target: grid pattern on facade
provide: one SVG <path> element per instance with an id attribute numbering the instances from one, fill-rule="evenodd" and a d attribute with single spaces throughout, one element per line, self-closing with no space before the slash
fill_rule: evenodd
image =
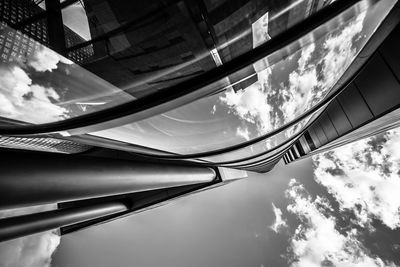
<path id="1" fill-rule="evenodd" d="M 8 62 L 16 60 L 19 57 L 28 57 L 36 50 L 40 48 L 40 44 L 47 46 L 49 46 L 47 22 L 46 19 L 42 19 L 24 26 L 20 33 L 20 31 L 15 31 L 7 27 L 23 21 L 39 13 L 45 11 L 31 0 L 0 0 L 0 60 L 3 62 Z M 81 49 L 68 53 L 68 57 L 76 63 L 81 63 L 95 54 L 91 45 L 83 49 Z M 71 46 L 85 41 L 82 37 L 66 26 L 64 26 L 65 36 L 67 46 Z"/>
<path id="2" fill-rule="evenodd" d="M 341 92 L 337 98 L 332 101 L 324 112 L 304 133 L 287 152 L 284 158 L 285 164 L 311 154 L 314 154 L 329 150 L 347 143 L 353 142 L 382 131 L 398 127 L 398 123 L 393 123 L 398 117 L 398 110 L 400 106 L 400 65 L 398 61 L 390 60 L 397 52 L 397 48 L 400 44 L 400 27 L 397 27 L 368 62 L 365 67 L 349 85 Z"/>
<path id="3" fill-rule="evenodd" d="M 86 151 L 92 147 L 85 145 L 65 140 L 43 137 L 45 138 L 36 138 L 16 137 L 12 137 L 0 136 L 0 147 L 4 148 L 15 149 L 19 149 L 37 151 L 43 151 L 50 152 L 71 154 L 78 153 Z"/>

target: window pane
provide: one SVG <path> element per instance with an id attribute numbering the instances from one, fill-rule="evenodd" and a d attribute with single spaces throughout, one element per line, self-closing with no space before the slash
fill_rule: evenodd
<path id="1" fill-rule="evenodd" d="M 56 53 L 27 35 L 3 25 L 0 36 L 0 116 L 7 118 L 30 123 L 39 124 L 58 121 L 118 105 L 136 99 L 127 94 L 62 56 Z"/>
<path id="2" fill-rule="evenodd" d="M 45 1 L 11 0 L 0 1 L 0 70 L 2 75 L 0 93 L 0 116 L 22 122 L 37 124 L 59 121 L 102 110 L 128 102 L 168 87 L 218 66 L 262 43 L 318 9 L 312 10 L 305 5 L 306 1 L 248 1 L 244 3 L 232 1 L 170 1 L 121 1 L 91 0 L 78 1 L 60 10 L 61 6 L 57 4 L 51 6 L 53 16 L 45 16 Z M 235 81 L 248 74 L 251 68 L 229 78 Z M 47 47 L 51 47 L 65 56 L 60 55 Z M 53 34 L 59 30 L 62 35 Z M 61 20 L 57 18 L 58 10 Z"/>
<path id="3" fill-rule="evenodd" d="M 210 86 L 219 93 L 197 101 L 168 112 L 145 120 L 115 128 L 93 133 L 95 135 L 146 146 L 175 153 L 184 154 L 199 153 L 229 147 L 264 135 L 290 122 L 323 100 L 333 86 L 343 74 L 373 33 L 392 6 L 395 1 L 381 1 L 375 4 L 370 1 L 363 1 L 326 24 L 319 27 L 315 31 L 285 48 L 258 62 Z"/>
<path id="4" fill-rule="evenodd" d="M 69 58 L 116 86 L 128 91 L 136 97 L 146 95 L 178 83 L 221 65 L 261 44 L 317 11 L 331 1 L 321 1 L 316 5 L 307 0 L 278 0 L 261 1 L 257 0 L 237 1 L 217 1 L 211 0 L 199 1 L 193 0 L 177 1 L 85 0 L 63 9 L 63 20 L 66 28 L 75 32 L 78 36 L 65 33 Z"/>
<path id="5" fill-rule="evenodd" d="M 272 136 L 256 143 L 234 151 L 219 154 L 214 156 L 206 157 L 201 158 L 201 159 L 209 162 L 216 163 L 231 161 L 239 161 L 244 159 L 248 157 L 255 157 L 251 159 L 237 163 L 232 163 L 233 165 L 238 164 L 248 164 L 255 161 L 262 159 L 269 155 L 270 156 L 274 155 L 278 152 L 285 149 L 289 145 L 283 145 L 302 130 L 306 125 L 312 116 L 309 116 L 304 119 L 295 125 Z M 259 154 L 263 154 L 258 157 Z M 230 164 L 226 165 L 229 166 Z"/>

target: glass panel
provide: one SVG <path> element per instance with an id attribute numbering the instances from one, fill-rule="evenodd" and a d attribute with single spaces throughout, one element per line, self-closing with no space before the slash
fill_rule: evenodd
<path id="1" fill-rule="evenodd" d="M 64 25 L 64 29 L 65 43 L 66 47 L 72 47 L 76 45 L 87 41 L 91 39 L 91 34 L 87 15 L 85 10 L 83 1 L 78 1 L 73 4 L 68 6 L 62 10 L 62 16 Z M 68 53 L 67 57 L 76 63 L 81 64 L 87 61 L 94 56 L 93 44 L 87 47 L 76 49 Z"/>
<path id="2" fill-rule="evenodd" d="M 272 150 L 271 152 L 256 158 L 250 160 L 232 164 L 232 165 L 241 164 L 245 164 L 253 162 L 259 160 L 268 156 L 274 155 L 278 150 L 274 149 L 288 141 L 302 130 L 306 125 L 312 116 L 308 116 L 297 124 L 266 139 L 260 141 L 256 143 L 237 150 L 208 157 L 200 158 L 203 160 L 214 163 L 221 163 L 229 161 L 243 160 L 243 159 L 265 153 L 266 152 Z M 288 147 L 284 145 L 283 148 Z"/>
<path id="3" fill-rule="evenodd" d="M 35 16 L 45 11 L 45 0 L 0 0 L 1 21 L 0 26 L 0 70 L 2 74 L 0 93 L 0 116 L 22 122 L 38 124 L 58 121 L 109 108 L 132 100 L 199 74 L 217 66 L 269 39 L 271 35 L 267 30 L 276 33 L 288 27 L 291 23 L 285 16 L 302 5 L 304 1 L 298 1 L 294 3 L 273 1 L 268 5 L 254 1 L 248 1 L 245 5 L 231 2 L 219 3 L 208 2 L 202 7 L 202 2 L 194 1 L 190 5 L 183 1 L 173 1 L 167 4 L 160 1 L 141 2 L 133 1 L 97 1 L 92 0 L 78 1 L 62 9 L 62 25 L 57 26 L 58 17 Z M 221 14 L 215 11 L 227 5 L 231 6 L 228 12 Z M 48 46 L 65 53 L 69 60 L 47 48 Z M 65 41 L 59 41 L 59 36 L 54 29 L 62 29 Z M 212 42 L 211 34 L 216 28 L 221 34 Z M 209 19 L 214 23 L 207 26 L 204 14 L 210 12 Z M 229 79 L 242 79 L 243 74 L 239 73 Z M 270 25 L 277 25 L 275 30 L 271 30 Z M 229 21 L 241 22 L 229 25 Z M 84 43 L 89 40 L 96 41 L 92 43 Z M 51 24 L 47 23 L 49 19 L 53 20 Z M 308 12 L 298 18 L 307 16 Z M 241 38 L 230 38 L 237 35 Z M 58 9 L 57 3 L 53 8 Z M 250 42 L 250 46 L 243 44 Z M 228 53 L 228 48 L 233 51 Z"/>
<path id="4" fill-rule="evenodd" d="M 95 135 L 181 154 L 191 154 L 205 152 L 224 148 L 241 143 L 266 134 L 290 122 L 323 100 L 332 87 L 343 74 L 393 5 L 395 1 L 382 1 L 375 3 L 368 1 L 363 1 L 326 24 L 319 27 L 315 31 L 294 43 L 264 59 L 210 86 L 213 90 L 221 92 L 157 116 L 145 120 L 115 128 L 93 133 Z"/>
<path id="5" fill-rule="evenodd" d="M 66 39 L 68 47 L 84 42 L 91 39 L 91 34 L 87 15 L 84 6 L 84 1 L 77 1 L 77 2 L 66 7 L 62 9 L 62 15 L 64 26 L 69 29 L 81 38 L 72 41 L 67 38 L 69 37 L 66 33 Z"/>
<path id="6" fill-rule="evenodd" d="M 31 18 L 39 15 L 45 11 L 45 2 L 41 0 L 37 1 L 15 0 L 0 0 L 0 30 L 4 30 L 7 25 L 12 25 L 17 28 L 24 34 L 30 36 L 30 37 L 43 43 L 44 44 L 48 44 L 47 35 L 47 23 L 44 19 L 38 18 L 33 21 L 29 21 Z M 19 39 L 15 40 L 11 40 L 13 43 L 14 41 L 18 43 Z"/>
<path id="7" fill-rule="evenodd" d="M 223 64 L 263 43 L 311 14 L 330 2 L 325 1 L 313 6 L 309 0 L 286 1 L 261 1 L 257 0 L 237 1 L 216 1 L 212 0 L 200 1 L 191 0 L 183 1 L 169 1 L 93 0 L 84 0 L 64 9 L 62 13 L 66 31 L 66 42 L 69 58 L 116 86 L 128 91 L 137 98 L 171 86 Z M 243 75 L 229 77 L 233 79 L 243 79 Z M 75 34 L 67 34 L 71 29 Z"/>
<path id="8" fill-rule="evenodd" d="M 45 10 L 45 4 L 44 0 L 33 1 L 21 0 L 0 0 L 0 20 L 5 23 L 12 25 L 23 22 L 29 18 L 38 14 Z"/>
<path id="9" fill-rule="evenodd" d="M 38 124 L 58 121 L 118 105 L 136 99 L 108 83 L 64 57 L 47 48 L 49 41 L 48 26 L 46 17 L 35 17 L 42 14 L 45 9 L 45 2 L 41 0 L 36 1 L 20 0 L 0 0 L 0 7 L 0 116 L 4 118 L 23 122 Z M 10 25 L 19 29 L 13 29 Z"/>
<path id="10" fill-rule="evenodd" d="M 56 53 L 31 38 L 27 35 L 3 25 L 0 31 L 0 116 L 25 122 L 38 124 L 62 120 L 124 103 L 136 99 L 129 95 Z"/>

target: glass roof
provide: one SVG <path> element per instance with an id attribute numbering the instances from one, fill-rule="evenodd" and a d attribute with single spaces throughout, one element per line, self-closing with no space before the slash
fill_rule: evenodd
<path id="1" fill-rule="evenodd" d="M 148 119 L 114 128 L 93 133 L 95 135 L 150 147 L 179 154 L 195 154 L 230 147 L 265 135 L 289 123 L 320 102 L 343 74 L 372 35 L 395 1 L 382 1 L 375 4 L 369 1 L 363 1 L 336 18 L 321 26 L 310 34 L 283 49 L 236 73 L 216 83 L 209 86 L 225 89 L 218 93 L 165 113 Z M 269 38 L 267 26 L 262 26 L 256 21 L 252 27 L 254 36 L 263 36 L 253 38 L 253 48 Z M 261 143 L 260 151 L 265 151 L 294 136 L 286 133 L 271 137 Z M 300 126 L 303 127 L 307 121 L 303 121 Z M 295 132 L 302 129 L 298 127 Z"/>
<path id="2" fill-rule="evenodd" d="M 76 117 L 117 106 L 145 96 L 215 68 L 248 51 L 271 38 L 320 9 L 322 5 L 310 7 L 307 1 L 246 1 L 230 2 L 208 0 L 204 1 L 134 1 L 87 0 L 75 2 L 63 8 L 59 14 L 64 25 L 57 26 L 58 20 L 52 21 L 44 15 L 44 1 L 33 2 L 28 5 L 10 5 L 6 0 L 0 8 L 1 15 L 0 44 L 0 70 L 2 74 L 0 93 L 0 116 L 6 118 L 32 124 L 40 124 L 54 122 Z M 229 78 L 229 83 L 235 83 L 248 76 L 249 71 L 255 74 L 251 67 Z M 53 38 L 51 30 L 63 32 L 64 40 Z"/>
<path id="3" fill-rule="evenodd" d="M 222 65 L 272 39 L 277 35 L 333 1 L 320 1 L 318 5 L 310 5 L 310 1 L 235 1 L 230 3 L 223 1 L 149 1 L 143 2 L 94 0 L 77 1 L 59 11 L 62 21 L 59 30 L 63 32 L 63 39 L 54 38 L 50 31 L 56 22 L 42 16 L 44 6 L 30 6 L 31 12 L 18 19 L 13 18 L 13 9 L 10 16 L 3 14 L 0 29 L 0 115 L 2 123 L 42 124 L 61 121 L 104 110 L 131 102 Z M 90 133 L 97 136 L 183 155 L 214 151 L 248 143 L 255 143 L 231 155 L 223 156 L 218 160 L 228 161 L 269 151 L 288 141 L 303 129 L 310 117 L 305 118 L 282 132 L 278 130 L 296 120 L 323 100 L 359 53 L 396 1 L 372 1 L 364 0 L 300 39 L 248 66 L 204 87 L 214 94 L 156 116 L 117 127 Z M 274 131 L 278 132 L 265 140 L 257 141 Z"/>

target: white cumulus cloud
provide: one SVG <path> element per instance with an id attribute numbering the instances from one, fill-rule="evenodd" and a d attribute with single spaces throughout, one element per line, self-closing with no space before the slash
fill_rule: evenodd
<path id="1" fill-rule="evenodd" d="M 379 219 L 387 226 L 392 229 L 400 227 L 400 199 L 397 194 L 400 190 L 400 130 L 396 129 L 377 136 L 359 141 L 313 157 L 315 168 L 314 172 L 316 181 L 327 188 L 330 193 L 336 198 L 339 203 L 342 210 L 347 209 L 353 211 L 358 219 L 358 223 L 367 227 L 373 218 Z"/>
<path id="2" fill-rule="evenodd" d="M 271 122 L 272 123 L 270 115 L 271 106 L 267 102 L 265 95 L 262 88 L 259 83 L 255 83 L 245 90 L 241 90 L 236 92 L 232 89 L 225 92 L 224 96 L 220 97 L 221 102 L 227 105 L 233 113 L 243 120 L 251 123 L 257 125 L 257 129 L 262 133 L 266 133 L 272 127 Z"/>
<path id="3" fill-rule="evenodd" d="M 214 115 L 216 111 L 216 105 L 213 105 L 211 113 Z"/>
<path id="4" fill-rule="evenodd" d="M 298 69 L 289 74 L 289 86 L 281 93 L 287 98 L 281 108 L 285 117 L 285 121 L 292 120 L 313 106 L 323 98 L 329 90 L 342 75 L 350 65 L 357 53 L 357 49 L 353 45 L 355 39 L 361 35 L 363 28 L 363 24 L 366 14 L 365 10 L 347 24 L 341 31 L 328 35 L 318 47 L 313 43 L 303 48 L 298 62 Z M 322 55 L 315 63 L 312 59 L 312 55 L 318 48 Z M 322 78 L 319 79 L 317 69 L 321 69 Z"/>
<path id="5" fill-rule="evenodd" d="M 276 233 L 277 233 L 281 231 L 283 229 L 287 227 L 287 224 L 285 219 L 283 219 L 282 215 L 282 211 L 273 204 L 275 203 L 272 203 L 272 206 L 275 217 L 275 222 L 269 227 Z"/>
<path id="6" fill-rule="evenodd" d="M 235 92 L 231 89 L 227 91 L 219 98 L 221 103 L 229 108 L 230 112 L 234 114 L 242 121 L 255 125 L 258 135 L 265 134 L 289 122 L 302 114 L 324 98 L 334 84 L 347 69 L 357 54 L 357 49 L 354 44 L 355 40 L 362 37 L 363 25 L 366 14 L 365 10 L 357 16 L 348 20 L 341 26 L 320 39 L 310 44 L 305 44 L 299 52 L 299 58 L 297 62 L 297 68 L 290 72 L 286 78 L 281 78 L 280 84 L 272 84 L 271 74 L 276 66 L 285 67 L 290 67 L 289 59 L 268 67 L 267 59 L 261 61 L 254 65 L 257 72 L 258 81 L 245 89 Z"/>
<path id="7" fill-rule="evenodd" d="M 50 267 L 51 263 L 51 257 L 58 246 L 60 242 L 60 236 L 58 235 L 56 230 L 54 230 L 23 237 L 0 243 L 0 267 Z M 48 205 L 44 206 L 41 206 L 26 208 L 12 210 L 0 211 L 0 218 L 20 215 L 43 211 L 54 208 L 53 205 Z"/>
<path id="8" fill-rule="evenodd" d="M 56 101 L 59 100 L 59 96 L 53 88 L 47 88 L 40 85 L 34 84 L 26 72 L 20 66 L 3 67 L 0 67 L 0 116 L 33 123 L 44 123 L 58 120 L 66 117 L 68 113 L 66 109 L 55 104 Z"/>
<path id="9" fill-rule="evenodd" d="M 362 32 L 363 28 L 363 24 L 366 14 L 366 10 L 357 16 L 354 21 L 353 21 L 338 34 L 334 35 L 327 39 L 324 43 L 324 47 L 327 51 L 327 52 L 324 58 L 324 62 L 322 70 L 324 77 L 324 82 L 325 86 L 332 86 L 340 77 L 349 66 L 353 60 L 356 55 L 357 51 L 353 46 L 354 39 Z"/>
<path id="10" fill-rule="evenodd" d="M 292 179 L 289 184 L 289 188 L 286 192 L 287 197 L 291 203 L 287 208 L 289 212 L 295 215 L 300 219 L 301 223 L 296 229 L 294 234 L 290 239 L 291 250 L 293 259 L 291 266 L 296 267 L 329 266 L 355 267 L 392 266 L 396 266 L 391 262 L 385 262 L 378 257 L 370 255 L 368 251 L 357 239 L 357 230 L 353 229 L 343 234 L 339 233 L 335 227 L 336 223 L 334 218 L 324 214 L 324 210 L 329 209 L 329 203 L 324 198 L 318 197 L 314 200 L 301 184 Z"/>
<path id="11" fill-rule="evenodd" d="M 250 134 L 248 128 L 244 127 L 245 128 L 240 127 L 238 128 L 237 129 L 237 133 L 236 131 L 237 136 L 239 136 L 243 138 L 248 141 L 249 139 L 250 141 Z"/>
<path id="12" fill-rule="evenodd" d="M 59 62 L 69 65 L 73 64 L 73 62 L 58 54 L 52 50 L 47 48 L 43 46 L 41 46 L 41 48 L 35 51 L 35 52 L 32 57 L 31 56 L 28 60 L 28 65 L 34 68 L 36 71 L 41 72 L 50 71 L 50 72 L 55 69 L 57 69 L 58 66 L 57 66 Z"/>

